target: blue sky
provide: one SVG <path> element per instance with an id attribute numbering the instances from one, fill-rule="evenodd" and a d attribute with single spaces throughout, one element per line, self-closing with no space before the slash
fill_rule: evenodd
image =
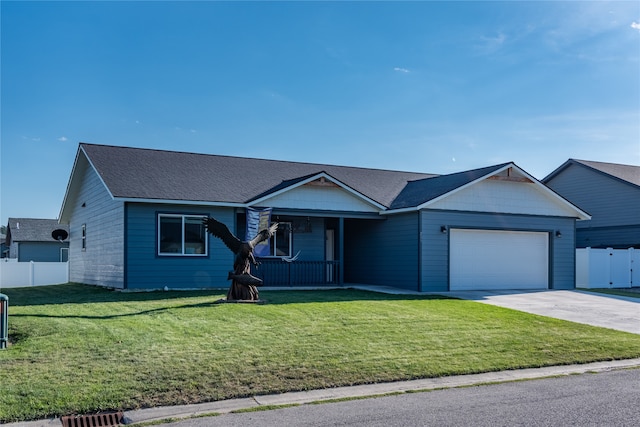
<path id="1" fill-rule="evenodd" d="M 640 2 L 214 2 L 1 2 L 1 77 L 0 224 L 6 225 L 8 217 L 57 218 L 79 142 L 83 142 L 446 174 L 512 160 L 540 180 L 569 158 L 640 165 Z"/>

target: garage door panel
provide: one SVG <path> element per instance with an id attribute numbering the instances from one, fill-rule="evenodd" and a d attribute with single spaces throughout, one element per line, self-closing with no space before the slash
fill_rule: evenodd
<path id="1" fill-rule="evenodd" d="M 481 230 L 450 229 L 450 290 L 457 290 L 528 289 L 548 289 L 548 264 L 549 260 L 548 241 L 548 233 L 542 232 L 528 232 Z"/>

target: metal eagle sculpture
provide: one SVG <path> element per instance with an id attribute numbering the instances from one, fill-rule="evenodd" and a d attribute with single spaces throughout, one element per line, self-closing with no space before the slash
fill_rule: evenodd
<path id="1" fill-rule="evenodd" d="M 227 294 L 227 300 L 248 300 L 255 301 L 259 299 L 259 294 L 256 286 L 262 286 L 262 280 L 250 274 L 251 263 L 257 267 L 260 264 L 256 261 L 253 251 L 258 244 L 272 237 L 275 233 L 278 227 L 278 223 L 274 223 L 269 227 L 260 231 L 253 239 L 246 241 L 242 241 L 231 232 L 226 225 L 211 217 L 207 217 L 203 219 L 203 223 L 210 234 L 221 239 L 224 243 L 235 255 L 233 267 L 233 271 L 229 272 L 228 279 L 232 280 L 232 283 Z"/>

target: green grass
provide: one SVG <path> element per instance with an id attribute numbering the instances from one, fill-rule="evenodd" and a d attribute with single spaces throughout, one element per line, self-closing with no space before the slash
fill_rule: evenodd
<path id="1" fill-rule="evenodd" d="M 225 292 L 174 292 L 120 293 L 94 287 L 71 285 L 2 290 L 10 297 L 9 320 L 10 348 L 0 351 L 0 423 L 70 414 L 199 402 L 288 391 L 552 365 L 640 357 L 640 336 L 537 316 L 483 304 L 440 297 L 386 295 L 352 290 L 292 292 L 260 292 L 267 304 L 214 304 Z"/>

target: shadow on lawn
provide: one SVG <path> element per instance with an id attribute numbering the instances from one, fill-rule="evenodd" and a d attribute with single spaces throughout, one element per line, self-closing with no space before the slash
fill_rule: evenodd
<path id="1" fill-rule="evenodd" d="M 168 301 L 189 298 L 211 298 L 211 302 L 171 306 L 149 310 L 149 312 L 178 308 L 212 306 L 226 295 L 226 290 L 174 291 L 126 292 L 111 290 L 96 286 L 71 283 L 71 284 L 25 288 L 10 288 L 2 291 L 8 295 L 10 306 L 16 307 L 27 306 L 67 304 L 88 304 L 95 303 Z M 352 301 L 387 301 L 452 299 L 446 296 L 436 295 L 402 295 L 388 294 L 347 288 L 343 289 L 333 289 L 322 290 L 304 290 L 260 291 L 260 298 L 267 304 L 291 304 Z M 97 315 L 96 318 L 105 318 Z"/>
<path id="2" fill-rule="evenodd" d="M 455 299 L 446 296 L 438 295 L 421 295 L 399 294 L 391 294 L 346 288 L 344 289 L 337 289 L 333 289 L 309 291 L 301 290 L 269 291 L 260 292 L 261 298 L 265 300 L 267 304 L 293 304 L 312 303 L 333 302 L 374 301 L 396 301 L 419 300 L 436 300 Z"/>
<path id="3" fill-rule="evenodd" d="M 178 309 L 213 307 L 218 306 L 217 302 L 190 304 L 162 307 L 158 308 L 127 313 L 104 315 L 76 315 L 62 314 L 58 315 L 50 314 L 11 314 L 12 317 L 24 317 L 47 318 L 81 319 L 93 319 L 97 320 L 108 319 L 112 319 L 135 316 L 155 314 L 171 310 Z"/>
<path id="4" fill-rule="evenodd" d="M 210 296 L 218 300 L 225 295 L 226 290 L 215 289 L 200 291 L 161 291 L 139 292 L 123 292 L 96 286 L 73 283 L 69 284 L 22 288 L 8 288 L 1 291 L 9 297 L 9 304 L 14 307 L 21 306 L 51 305 L 62 304 L 106 303 L 117 302 L 140 302 L 170 300 L 179 298 L 200 297 Z"/>

